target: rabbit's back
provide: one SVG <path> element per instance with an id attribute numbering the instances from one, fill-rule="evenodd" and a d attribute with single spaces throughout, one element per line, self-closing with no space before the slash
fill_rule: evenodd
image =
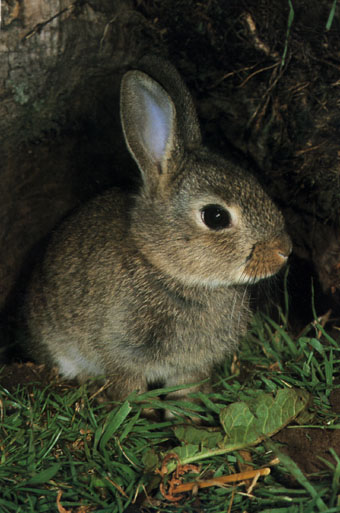
<path id="1" fill-rule="evenodd" d="M 29 335 L 30 352 L 40 361 L 48 360 L 55 364 L 54 356 L 57 352 L 62 353 L 67 345 L 70 352 L 74 339 L 79 341 L 74 347 L 75 354 L 80 340 L 86 350 L 92 355 L 93 351 L 91 345 L 95 333 L 98 339 L 104 327 L 105 306 L 110 302 L 120 288 L 120 271 L 124 257 L 124 241 L 128 228 L 129 221 L 127 213 L 130 197 L 121 193 L 116 189 L 91 201 L 74 214 L 53 234 L 43 261 L 35 272 L 28 291 L 25 303 L 25 314 Z M 64 375 L 77 375 L 69 371 Z M 96 355 L 91 362 L 98 360 Z"/>

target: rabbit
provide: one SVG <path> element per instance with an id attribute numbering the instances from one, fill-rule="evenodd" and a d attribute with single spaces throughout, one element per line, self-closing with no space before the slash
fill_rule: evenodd
<path id="1" fill-rule="evenodd" d="M 282 215 L 252 174 L 204 146 L 193 100 L 174 66 L 151 59 L 145 68 L 127 71 L 121 80 L 120 111 L 122 128 L 127 147 L 140 171 L 142 182 L 138 191 L 129 193 L 114 188 L 91 200 L 74 213 L 53 233 L 45 256 L 31 281 L 25 302 L 25 315 L 28 332 L 30 353 L 36 360 L 56 367 L 65 379 L 77 378 L 80 383 L 102 376 L 111 381 L 113 399 L 119 402 L 135 391 L 142 393 L 155 385 L 166 387 L 196 383 L 189 391 L 199 390 L 197 383 L 210 378 L 216 365 L 237 349 L 240 339 L 246 332 L 250 316 L 248 286 L 279 271 L 286 264 L 292 246 Z M 175 392 L 186 397 L 188 390 Z"/>

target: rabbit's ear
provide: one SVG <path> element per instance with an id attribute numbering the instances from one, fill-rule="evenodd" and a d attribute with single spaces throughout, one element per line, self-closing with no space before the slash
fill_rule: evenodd
<path id="1" fill-rule="evenodd" d="M 148 181 L 152 177 L 158 176 L 169 171 L 169 165 L 173 159 L 177 160 L 182 152 L 179 142 L 175 107 L 170 97 L 161 85 L 144 73 L 139 71 L 130 71 L 123 76 L 121 88 L 121 121 L 127 146 L 142 172 L 144 180 Z"/>

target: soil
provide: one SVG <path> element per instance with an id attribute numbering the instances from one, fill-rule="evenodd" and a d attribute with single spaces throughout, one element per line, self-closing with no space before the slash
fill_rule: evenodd
<path id="1" fill-rule="evenodd" d="M 298 428 L 294 429 L 286 428 L 273 437 L 273 440 L 283 444 L 281 450 L 290 456 L 291 459 L 296 462 L 302 471 L 306 474 L 310 474 L 317 473 L 328 468 L 326 464 L 323 460 L 326 460 L 334 465 L 337 464 L 328 449 L 332 448 L 340 457 L 340 430 L 319 429 L 313 428 Z M 336 390 L 336 398 L 338 405 L 340 402 L 340 391 Z"/>
<path id="2" fill-rule="evenodd" d="M 334 466 L 335 462 L 329 451 L 330 447 L 340 456 L 340 430 L 336 430 L 311 428 L 294 428 L 289 427 L 283 429 L 273 437 L 273 440 L 281 444 L 281 450 L 290 456 L 298 465 L 303 472 L 308 475 L 328 469 L 327 465 L 323 460 L 331 462 Z M 4 366 L 1 371 L 0 384 L 10 392 L 14 392 L 18 386 L 26 386 L 29 388 L 34 384 L 38 383 L 42 388 L 48 385 L 54 384 L 56 388 L 78 386 L 75 384 L 60 382 L 57 375 L 42 365 L 36 365 L 30 361 L 25 363 L 14 363 Z M 331 392 L 330 401 L 333 411 L 340 414 L 340 389 L 336 388 Z"/>
<path id="3" fill-rule="evenodd" d="M 57 376 L 43 365 L 37 365 L 31 362 L 24 363 L 13 363 L 5 366 L 1 369 L 0 384 L 7 390 L 12 393 L 16 390 L 18 386 L 31 386 L 38 383 L 42 388 L 51 383 L 51 378 L 54 378 L 57 384 Z"/>
<path id="4" fill-rule="evenodd" d="M 282 430 L 272 438 L 273 440 L 282 444 L 281 450 L 290 456 L 291 459 L 296 462 L 302 471 L 306 474 L 310 474 L 317 473 L 328 468 L 325 460 L 335 465 L 336 463 L 330 452 L 331 447 L 340 457 L 340 430 L 336 429 L 319 428 L 299 428 L 298 426 L 294 428 L 289 427 Z M 332 411 L 340 414 L 340 388 L 334 388 L 331 393 L 329 398 Z"/>

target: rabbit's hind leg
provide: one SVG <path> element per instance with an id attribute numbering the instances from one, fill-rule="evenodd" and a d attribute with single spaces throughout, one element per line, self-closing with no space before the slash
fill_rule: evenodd
<path id="1" fill-rule="evenodd" d="M 116 401 L 121 401 L 125 400 L 128 396 L 134 392 L 138 394 L 145 393 L 148 389 L 148 387 L 145 376 L 141 373 L 133 373 L 124 371 L 120 369 L 116 369 L 114 373 L 110 373 L 107 377 L 106 387 L 107 391 L 107 395 L 111 400 Z"/>
<path id="2" fill-rule="evenodd" d="M 141 375 L 134 375 L 123 371 L 121 372 L 117 371 L 106 376 L 91 376 L 84 373 L 77 376 L 78 383 L 82 385 L 86 384 L 88 393 L 90 394 L 91 399 L 95 399 L 98 403 L 102 404 L 106 403 L 110 409 L 110 403 L 116 403 L 124 401 L 132 392 L 143 393 L 147 391 L 147 386 L 145 378 Z"/>

